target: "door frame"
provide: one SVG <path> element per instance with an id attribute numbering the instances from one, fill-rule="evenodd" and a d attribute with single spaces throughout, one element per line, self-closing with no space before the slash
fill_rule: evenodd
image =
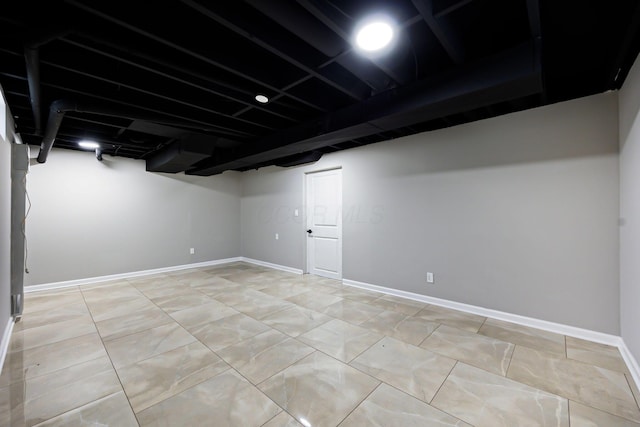
<path id="1" fill-rule="evenodd" d="M 343 172 L 343 167 L 340 165 L 304 172 L 302 178 L 303 183 L 302 202 L 302 211 L 301 232 L 304 236 L 303 255 L 303 266 L 304 264 L 303 274 L 310 274 L 307 238 L 307 220 L 309 212 L 309 208 L 307 204 L 308 189 L 307 188 L 307 176 L 315 173 L 326 172 L 337 170 L 341 170 L 341 184 L 340 211 L 339 215 L 342 216 L 344 200 Z M 340 281 L 343 277 L 343 260 L 344 258 L 342 253 L 343 243 L 343 224 L 341 220 L 340 235 Z"/>

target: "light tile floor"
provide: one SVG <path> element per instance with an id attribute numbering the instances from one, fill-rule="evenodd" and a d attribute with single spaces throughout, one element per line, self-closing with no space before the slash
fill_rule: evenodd
<path id="1" fill-rule="evenodd" d="M 0 426 L 269 426 L 567 426 L 640 426 L 639 394 L 617 349 L 574 338 L 346 286 L 337 281 L 287 273 L 243 263 L 181 271 L 102 284 L 26 294 L 24 319 L 16 324 L 0 382 Z"/>

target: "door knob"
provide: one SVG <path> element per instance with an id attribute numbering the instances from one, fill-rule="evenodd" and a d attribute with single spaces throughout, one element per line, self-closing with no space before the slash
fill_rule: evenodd
<path id="1" fill-rule="evenodd" d="M 312 234 L 314 232 L 310 229 L 308 229 L 307 232 L 308 234 Z"/>

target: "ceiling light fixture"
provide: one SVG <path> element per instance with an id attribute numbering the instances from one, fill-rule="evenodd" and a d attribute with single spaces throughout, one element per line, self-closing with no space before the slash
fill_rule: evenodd
<path id="1" fill-rule="evenodd" d="M 269 98 L 266 96 L 262 94 L 259 94 L 255 96 L 255 99 L 257 102 L 265 104 L 269 102 Z"/>
<path id="2" fill-rule="evenodd" d="M 88 140 L 84 140 L 82 141 L 81 141 L 77 144 L 82 148 L 89 149 L 93 150 L 99 148 L 100 146 L 99 144 L 93 141 Z"/>
<path id="3" fill-rule="evenodd" d="M 366 19 L 356 28 L 355 43 L 360 50 L 366 52 L 378 52 L 390 45 L 394 38 L 395 32 L 395 26 L 390 19 L 384 16 L 378 15 Z"/>
<path id="4" fill-rule="evenodd" d="M 90 150 L 95 150 L 96 159 L 99 161 L 103 160 L 102 154 L 102 150 L 101 146 L 97 143 L 93 141 L 89 140 L 83 140 L 77 143 L 82 148 Z"/>

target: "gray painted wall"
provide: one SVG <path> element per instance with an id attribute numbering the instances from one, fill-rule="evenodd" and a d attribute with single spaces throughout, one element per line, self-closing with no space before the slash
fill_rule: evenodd
<path id="1" fill-rule="evenodd" d="M 636 60 L 635 64 L 629 74 L 619 95 L 620 129 L 620 214 L 621 218 L 620 239 L 620 279 L 621 313 L 621 334 L 627 346 L 638 362 L 640 359 L 640 203 L 640 61 Z"/>
<path id="2" fill-rule="evenodd" d="M 145 171 L 145 162 L 107 156 L 99 163 L 93 153 L 54 149 L 46 163 L 32 166 L 27 180 L 32 207 L 27 226 L 30 274 L 25 276 L 25 285 L 30 285 L 93 277 L 187 264 L 239 256 L 240 221 L 239 217 L 241 188 L 238 173 L 230 172 L 220 176 L 206 177 L 150 173 Z M 188 254 L 191 247 L 195 248 L 195 255 Z"/>
<path id="3" fill-rule="evenodd" d="M 11 147 L 9 142 L 3 139 L 2 134 L 6 135 L 6 128 L 0 134 L 0 340 L 8 322 L 11 317 L 11 295 L 10 278 L 11 214 Z M 10 117 L 10 112 L 0 107 L 0 112 L 4 117 L 0 118 L 0 126 L 7 126 L 5 124 Z M 0 102 L 4 102 L 1 94 L 0 96 Z"/>
<path id="4" fill-rule="evenodd" d="M 304 270 L 305 235 L 302 217 L 293 217 L 293 210 L 302 204 L 304 171 L 343 166 L 343 274 L 345 278 L 614 334 L 619 334 L 618 138 L 617 93 L 608 93 L 372 145 L 325 156 L 314 165 L 288 169 L 274 167 L 243 173 L 242 222 L 242 255 Z M 436 284 L 426 285 L 426 271 L 434 272 Z"/>

